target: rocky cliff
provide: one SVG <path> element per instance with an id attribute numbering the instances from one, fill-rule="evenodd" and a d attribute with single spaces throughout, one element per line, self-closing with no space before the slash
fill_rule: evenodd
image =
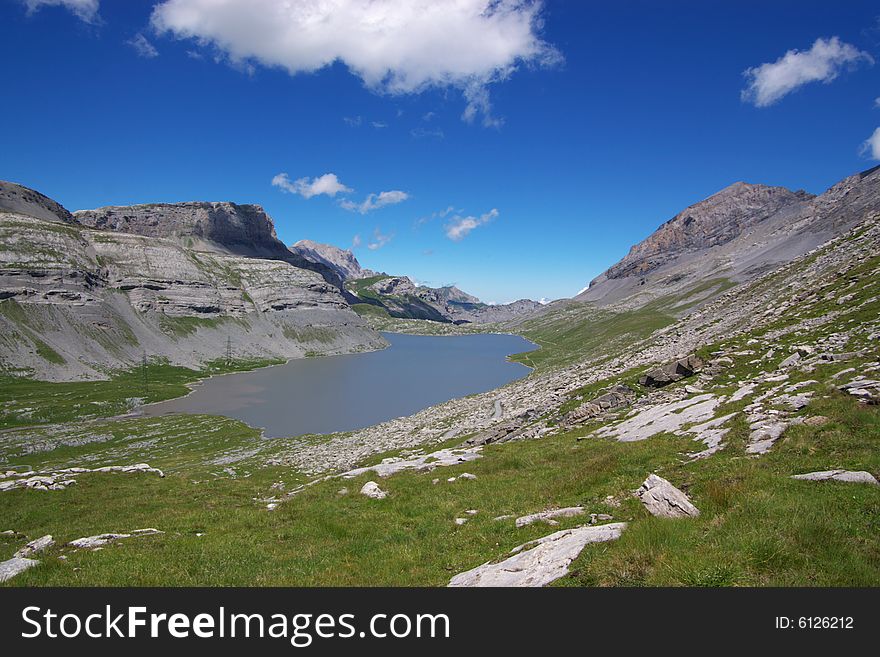
<path id="1" fill-rule="evenodd" d="M 146 357 L 194 367 L 225 356 L 228 345 L 237 359 L 300 357 L 312 353 L 342 353 L 382 347 L 385 341 L 352 312 L 339 289 L 312 270 L 300 268 L 283 259 L 254 255 L 273 255 L 274 225 L 259 208 L 226 204 L 178 204 L 131 212 L 77 213 L 73 223 L 62 207 L 35 193 L 4 183 L 0 209 L 0 362 L 4 371 L 57 380 L 104 377 L 110 370 L 128 367 Z"/>
<path id="2" fill-rule="evenodd" d="M 277 237 L 273 221 L 260 205 L 241 205 L 229 202 L 183 202 L 101 207 L 93 210 L 84 210 L 73 213 L 73 220 L 86 228 L 168 239 L 194 251 L 203 251 L 284 261 L 300 268 L 317 272 L 329 283 L 341 289 L 341 278 L 332 268 L 321 262 L 308 259 L 288 249 Z"/>
<path id="3" fill-rule="evenodd" d="M 738 237 L 747 229 L 769 219 L 784 209 L 794 207 L 799 209 L 806 205 L 812 196 L 803 191 L 795 192 L 783 188 L 737 182 L 702 201 L 690 206 L 665 223 L 646 239 L 633 246 L 625 258 L 607 270 L 607 278 L 620 278 L 626 276 L 645 274 L 669 262 L 684 253 L 697 251 L 725 244 Z"/>
<path id="4" fill-rule="evenodd" d="M 344 281 L 368 277 L 376 273 L 362 268 L 351 250 L 344 250 L 332 245 L 318 243 L 311 240 L 300 240 L 289 248 L 291 252 L 317 264 L 323 264 L 330 268 Z"/>

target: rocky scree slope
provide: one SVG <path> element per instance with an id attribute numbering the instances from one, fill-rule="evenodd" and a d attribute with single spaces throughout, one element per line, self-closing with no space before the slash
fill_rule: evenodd
<path id="1" fill-rule="evenodd" d="M 274 231 L 271 220 L 259 209 L 223 204 L 186 204 L 151 206 L 146 211 L 69 214 L 49 199 L 11 183 L 2 183 L 0 201 L 0 358 L 4 373 L 54 380 L 103 379 L 113 370 L 140 364 L 142 357 L 195 368 L 225 356 L 229 346 L 234 359 L 274 359 L 300 357 L 309 354 L 344 353 L 382 347 L 385 341 L 351 310 L 337 287 L 312 270 L 300 268 L 281 258 L 255 257 L 259 254 L 273 255 Z"/>

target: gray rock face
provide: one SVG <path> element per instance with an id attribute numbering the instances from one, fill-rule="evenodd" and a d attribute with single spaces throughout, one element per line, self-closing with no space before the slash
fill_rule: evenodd
<path id="1" fill-rule="evenodd" d="M 880 482 L 869 472 L 863 471 L 830 470 L 828 471 L 820 471 L 797 475 L 793 475 L 791 479 L 814 481 L 835 481 L 851 483 L 862 483 L 876 486 L 880 486 Z"/>
<path id="2" fill-rule="evenodd" d="M 184 242 L 192 241 L 190 248 L 201 250 L 219 249 L 236 254 L 270 256 L 277 254 L 284 246 L 277 238 L 272 220 L 259 205 L 241 205 L 225 202 L 187 202 L 104 207 L 92 210 L 83 210 L 73 213 L 76 222 L 85 227 L 101 231 L 109 231 Z"/>
<path id="3" fill-rule="evenodd" d="M 566 575 L 570 564 L 588 544 L 616 540 L 627 526 L 624 522 L 602 525 L 584 526 L 554 533 L 532 542 L 514 548 L 512 556 L 496 564 L 489 562 L 470 570 L 458 574 L 450 580 L 448 587 L 542 587 Z"/>
<path id="4" fill-rule="evenodd" d="M 36 191 L 14 183 L 4 181 L 0 181 L 0 212 L 26 215 L 49 221 L 71 223 L 73 219 L 71 213 L 58 203 Z"/>
<path id="5" fill-rule="evenodd" d="M 283 261 L 300 268 L 315 271 L 328 283 L 341 290 L 341 279 L 331 268 L 320 262 L 315 262 L 289 250 L 277 237 L 273 221 L 260 205 L 243 205 L 227 202 L 187 202 L 183 203 L 161 203 L 130 206 L 114 206 L 73 212 L 74 221 L 85 227 L 101 231 L 117 232 L 170 240 L 190 250 Z"/>
<path id="6" fill-rule="evenodd" d="M 0 358 L 9 368 L 50 380 L 106 378 L 108 369 L 127 368 L 140 361 L 142 354 L 166 358 L 173 364 L 195 367 L 224 356 L 227 339 L 233 343 L 234 358 L 295 358 L 311 353 L 344 353 L 382 347 L 388 344 L 351 310 L 339 290 L 314 271 L 290 264 L 300 256 L 290 253 L 275 237 L 271 220 L 259 208 L 229 204 L 140 205 L 137 212 L 116 208 L 78 213 L 80 224 L 0 211 L 0 303 L 17 303 L 16 312 L 0 313 L 0 330 L 7 338 L 0 342 Z M 82 224 L 137 230 L 140 234 L 83 229 Z M 27 327 L 40 326 L 39 336 Z"/>
<path id="7" fill-rule="evenodd" d="M 37 566 L 40 562 L 37 560 L 19 557 L 14 557 L 6 561 L 0 562 L 0 583 L 5 582 L 28 569 Z"/>
<path id="8" fill-rule="evenodd" d="M 697 373 L 703 367 L 703 363 L 697 356 L 692 354 L 686 357 L 652 370 L 648 372 L 639 379 L 640 385 L 650 387 L 661 387 L 682 379 L 690 377 Z"/>
<path id="9" fill-rule="evenodd" d="M 781 264 L 804 254 L 859 223 L 868 211 L 875 210 L 880 204 L 880 168 L 876 168 L 848 177 L 817 197 L 776 187 L 738 183 L 690 207 L 662 226 L 644 241 L 634 246 L 625 258 L 591 282 L 589 288 L 577 296 L 575 300 L 595 302 L 603 306 L 618 304 L 635 307 L 649 300 L 689 289 L 699 282 L 720 277 L 736 282 L 751 280 Z M 682 306 L 683 310 L 720 293 L 720 289 L 702 294 Z"/>
<path id="10" fill-rule="evenodd" d="M 700 513 L 683 492 L 661 477 L 651 473 L 636 494 L 648 511 L 654 516 L 670 518 L 691 517 L 697 517 Z"/>
<path id="11" fill-rule="evenodd" d="M 301 240 L 289 247 L 290 251 L 310 261 L 323 264 L 335 271 L 342 281 L 364 278 L 374 275 L 374 272 L 362 268 L 351 250 L 344 250 L 332 245 L 323 244 L 309 240 Z"/>
<path id="12" fill-rule="evenodd" d="M 471 323 L 480 324 L 502 322 L 525 316 L 542 307 L 540 303 L 525 299 L 502 305 L 489 305 L 453 286 L 434 288 L 417 285 L 408 277 L 382 275 L 382 278 L 368 286 L 369 296 L 364 296 L 360 301 L 383 307 L 392 317 L 428 320 L 461 324 Z"/>
<path id="13" fill-rule="evenodd" d="M 687 208 L 664 224 L 648 238 L 632 247 L 628 255 L 620 262 L 609 269 L 606 274 L 608 278 L 620 278 L 625 276 L 646 274 L 683 252 L 692 252 L 726 243 L 739 236 L 749 227 L 767 220 L 784 207 L 805 205 L 813 196 L 802 191 L 794 192 L 784 188 L 738 182 Z"/>

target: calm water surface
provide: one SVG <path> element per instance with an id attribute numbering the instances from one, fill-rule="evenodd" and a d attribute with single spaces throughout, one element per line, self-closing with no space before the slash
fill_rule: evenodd
<path id="1" fill-rule="evenodd" d="M 448 400 L 490 390 L 527 375 L 528 367 L 505 360 L 508 355 L 533 350 L 537 347 L 520 337 L 507 335 L 419 336 L 385 333 L 384 337 L 392 344 L 387 350 L 368 353 L 294 360 L 288 363 L 259 370 L 216 377 L 202 382 L 186 397 L 143 407 L 144 415 L 155 416 L 170 413 L 201 413 L 227 416 L 264 429 L 266 437 L 294 436 L 309 433 L 327 433 L 354 430 L 406 415 Z"/>

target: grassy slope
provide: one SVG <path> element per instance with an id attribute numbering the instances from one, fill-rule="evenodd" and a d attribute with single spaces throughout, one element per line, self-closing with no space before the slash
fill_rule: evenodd
<path id="1" fill-rule="evenodd" d="M 356 493 L 370 475 L 346 482 L 333 480 L 310 487 L 270 514 L 258 499 L 277 493 L 270 486 L 281 481 L 289 491 L 304 478 L 288 468 L 262 466 L 267 455 L 290 444 L 259 440 L 254 431 L 234 421 L 206 417 L 94 421 L 76 429 L 83 435 L 108 434 L 108 440 L 28 455 L 12 447 L 17 432 L 0 436 L 0 454 L 15 452 L 15 465 L 77 463 L 89 465 L 144 460 L 169 472 L 164 480 L 151 475 L 80 475 L 78 484 L 60 492 L 15 491 L 0 493 L 0 525 L 36 537 L 51 532 L 60 543 L 89 534 L 157 526 L 165 535 L 127 540 L 94 554 L 53 547 L 42 564 L 11 581 L 10 585 L 145 584 L 294 585 L 442 585 L 455 573 L 505 555 L 514 545 L 584 521 L 565 518 L 556 529 L 540 524 L 517 530 L 511 521 L 495 522 L 495 515 L 533 513 L 549 506 L 583 504 L 590 513 L 609 513 L 631 525 L 618 542 L 586 547 L 560 585 L 880 585 L 880 489 L 862 485 L 793 481 L 788 475 L 836 467 L 880 472 L 880 414 L 877 407 L 863 406 L 826 383 L 814 384 L 815 400 L 800 416 L 825 415 L 832 420 L 823 426 L 793 426 L 765 457 L 754 459 L 743 456 L 748 430 L 741 415 L 735 419 L 724 450 L 707 460 L 687 463 L 680 456 L 696 446 L 688 438 L 666 434 L 635 444 L 583 438 L 598 425 L 575 428 L 540 440 L 489 446 L 481 460 L 429 473 L 406 473 L 379 482 L 391 494 L 383 501 L 370 500 Z M 616 317 L 599 316 L 586 327 L 567 320 L 525 330 L 526 335 L 545 343 L 547 351 L 536 364 L 547 368 L 598 350 L 612 341 L 621 348 L 655 323 L 663 326 L 672 319 L 657 308 Z M 655 520 L 628 494 L 652 471 L 686 490 L 703 514 L 696 520 Z M 876 276 L 866 276 L 850 291 L 867 304 L 845 318 L 856 324 L 878 317 Z M 878 345 L 854 344 L 870 353 L 854 361 L 827 364 L 810 374 L 794 372 L 792 381 L 810 378 L 825 382 L 832 373 L 879 359 Z M 768 366 L 749 362 L 755 356 L 742 356 L 715 381 L 719 392 L 731 392 L 736 382 Z M 811 341 L 840 328 L 832 324 L 777 340 L 785 345 Z M 234 476 L 215 460 L 216 453 L 251 455 L 233 466 Z M 0 559 L 10 556 L 23 541 L 0 537 Z M 746 350 L 748 334 L 724 342 L 726 351 Z M 817 315 L 839 307 L 832 301 L 816 305 L 807 315 Z M 452 522 L 470 508 L 480 512 L 462 527 Z M 446 483 L 446 478 L 467 471 L 479 479 Z M 742 408 L 747 400 L 719 408 L 718 415 Z M 606 496 L 615 496 L 623 505 L 610 507 Z M 572 394 L 593 394 L 600 383 Z M 875 272 L 878 262 L 864 263 L 865 272 Z M 342 497 L 336 492 L 345 485 L 352 492 Z M 619 375 L 629 382 L 637 371 Z"/>

